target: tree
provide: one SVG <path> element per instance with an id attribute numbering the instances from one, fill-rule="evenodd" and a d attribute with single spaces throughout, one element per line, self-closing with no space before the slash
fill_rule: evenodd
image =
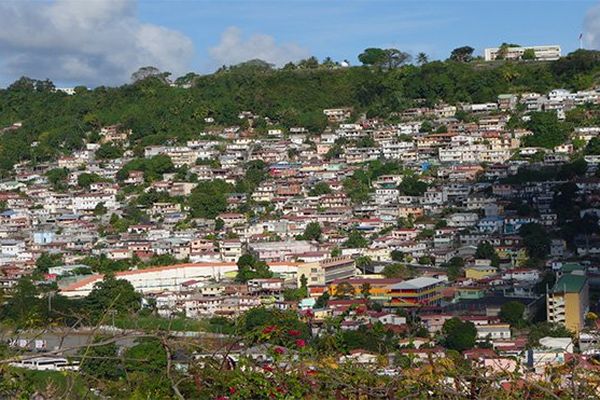
<path id="1" fill-rule="evenodd" d="M 104 275 L 103 280 L 95 284 L 89 295 L 85 298 L 84 303 L 86 309 L 90 314 L 90 318 L 93 323 L 99 322 L 102 318 L 106 317 L 106 313 L 110 310 L 114 310 L 118 315 L 123 315 L 135 312 L 139 310 L 141 306 L 141 295 L 137 292 L 129 281 L 117 279 L 112 274 Z"/>
<path id="2" fill-rule="evenodd" d="M 310 222 L 306 227 L 302 236 L 303 240 L 313 240 L 318 241 L 321 239 L 322 231 L 319 223 L 317 222 Z"/>
<path id="3" fill-rule="evenodd" d="M 521 326 L 524 322 L 523 318 L 525 307 L 521 302 L 515 301 L 510 301 L 502 305 L 499 314 L 499 316 L 503 322 L 509 323 L 512 326 Z"/>
<path id="4" fill-rule="evenodd" d="M 447 348 L 458 351 L 463 351 L 474 347 L 476 341 L 477 333 L 475 325 L 469 321 L 463 321 L 456 317 L 454 317 L 444 322 L 442 329 L 442 333 L 445 338 L 445 344 Z"/>
<path id="5" fill-rule="evenodd" d="M 488 242 L 480 242 L 477 247 L 475 255 L 476 258 L 487 259 L 491 261 L 491 265 L 498 268 L 500 261 L 499 256 L 498 256 L 494 247 Z"/>
<path id="6" fill-rule="evenodd" d="M 131 79 L 132 83 L 136 83 L 145 80 L 149 78 L 157 78 L 166 83 L 166 77 L 169 76 L 161 72 L 158 68 L 151 66 L 146 66 L 140 68 L 132 74 Z"/>
<path id="7" fill-rule="evenodd" d="M 341 249 L 340 248 L 336 246 L 331 251 L 330 256 L 333 257 L 339 257 L 342 253 Z"/>
<path id="8" fill-rule="evenodd" d="M 588 143 L 585 148 L 585 154 L 592 155 L 600 155 L 600 138 L 598 137 L 593 137 Z"/>
<path id="9" fill-rule="evenodd" d="M 142 338 L 136 340 L 136 344 L 125 351 L 124 356 L 125 361 L 124 366 L 126 371 L 130 372 L 135 372 L 154 375 L 159 375 L 163 373 L 167 364 L 167 355 L 164 348 L 158 339 L 153 338 L 149 339 Z"/>
<path id="10" fill-rule="evenodd" d="M 402 278 L 404 279 L 412 277 L 412 273 L 404 264 L 396 263 L 394 264 L 389 264 L 384 267 L 382 274 L 387 278 Z"/>
<path id="11" fill-rule="evenodd" d="M 369 299 L 371 294 L 371 284 L 367 282 L 366 282 L 361 285 L 360 290 L 361 294 L 365 299 Z"/>
<path id="12" fill-rule="evenodd" d="M 428 186 L 426 182 L 422 181 L 415 177 L 408 175 L 410 176 L 405 176 L 398 186 L 398 190 L 403 194 L 409 196 L 422 196 L 427 190 Z"/>
<path id="13" fill-rule="evenodd" d="M 461 62 L 468 62 L 472 60 L 472 56 L 475 49 L 469 46 L 462 46 L 451 51 L 450 60 Z"/>
<path id="14" fill-rule="evenodd" d="M 429 60 L 427 54 L 423 52 L 419 52 L 417 56 L 417 64 L 421 65 L 421 66 L 428 63 Z"/>
<path id="15" fill-rule="evenodd" d="M 79 187 L 84 188 L 89 188 L 92 183 L 101 182 L 106 180 L 99 175 L 94 173 L 81 173 L 77 178 L 77 183 Z"/>
<path id="16" fill-rule="evenodd" d="M 193 217 L 208 218 L 215 218 L 221 213 L 227 210 L 227 195 L 233 191 L 233 187 L 228 183 L 219 179 L 217 179 L 212 181 L 204 182 L 193 190 L 188 199 L 191 213 Z"/>
<path id="17" fill-rule="evenodd" d="M 446 263 L 441 266 L 446 268 L 449 281 L 453 281 L 460 277 L 464 268 L 465 262 L 463 258 L 457 256 L 452 258 Z"/>
<path id="18" fill-rule="evenodd" d="M 356 266 L 358 269 L 363 271 L 363 274 L 365 274 L 367 268 L 370 267 L 373 263 L 372 259 L 368 256 L 360 256 L 356 258 Z"/>
<path id="19" fill-rule="evenodd" d="M 49 268 L 58 266 L 62 264 L 62 254 L 50 254 L 45 252 L 40 255 L 36 261 L 36 266 L 37 270 L 44 273 L 48 272 Z"/>
<path id="20" fill-rule="evenodd" d="M 123 156 L 123 150 L 122 148 L 111 143 L 104 143 L 96 150 L 95 157 L 100 160 L 117 159 Z"/>
<path id="21" fill-rule="evenodd" d="M 389 70 L 397 68 L 401 66 L 410 61 L 411 57 L 408 53 L 400 51 L 401 50 L 391 48 L 393 49 L 385 49 L 385 60 L 383 66 Z"/>
<path id="22" fill-rule="evenodd" d="M 43 305 L 39 296 L 39 291 L 33 283 L 30 277 L 24 277 L 18 280 L 16 285 L 12 290 L 12 294 L 0 310 L 0 314 L 3 319 L 12 321 L 18 328 L 29 328 L 37 326 L 41 323 L 41 316 Z"/>
<path id="23" fill-rule="evenodd" d="M 266 262 L 257 259 L 253 256 L 249 254 L 244 254 L 239 258 L 237 262 L 238 272 L 236 276 L 236 281 L 241 282 L 246 282 L 252 279 L 271 278 L 273 274 Z"/>
<path id="24" fill-rule="evenodd" d="M 314 308 L 317 309 L 325 308 L 330 298 L 330 295 L 328 291 L 326 291 L 319 297 L 318 297 L 315 303 Z"/>
<path id="25" fill-rule="evenodd" d="M 368 65 L 373 66 L 381 65 L 385 62 L 386 56 L 386 51 L 380 48 L 367 48 L 358 56 L 358 60 L 364 65 Z"/>
<path id="26" fill-rule="evenodd" d="M 332 191 L 329 185 L 325 182 L 319 181 L 321 182 L 316 183 L 314 187 L 309 191 L 309 196 L 319 196 L 328 194 L 332 193 Z"/>
<path id="27" fill-rule="evenodd" d="M 54 168 L 45 173 L 48 180 L 55 190 L 61 190 L 65 189 L 65 186 L 68 175 L 68 170 L 65 168 Z"/>
<path id="28" fill-rule="evenodd" d="M 359 231 L 355 230 L 353 230 L 349 235 L 347 239 L 344 243 L 344 246 L 348 248 L 364 248 L 368 246 L 368 241 Z"/>
<path id="29" fill-rule="evenodd" d="M 527 122 L 527 128 L 533 132 L 534 135 L 526 136 L 524 140 L 526 146 L 541 147 L 551 149 L 565 142 L 568 138 L 568 129 L 563 122 L 559 121 L 556 113 L 552 112 L 534 112 L 529 114 L 531 119 Z"/>
<path id="30" fill-rule="evenodd" d="M 402 262 L 404 261 L 405 255 L 402 251 L 396 249 L 391 251 L 390 256 L 392 260 L 398 262 Z"/>
<path id="31" fill-rule="evenodd" d="M 117 345 L 113 343 L 102 345 L 95 345 L 82 349 L 79 353 L 81 358 L 80 367 L 81 371 L 86 374 L 100 380 L 112 380 L 117 379 L 123 376 L 123 366 L 119 358 Z M 95 338 L 95 342 L 100 342 L 103 338 Z"/>
<path id="32" fill-rule="evenodd" d="M 343 281 L 338 283 L 335 289 L 335 297 L 342 299 L 348 299 L 354 297 L 355 293 L 355 291 L 354 287 L 350 283 L 346 281 Z"/>
<path id="33" fill-rule="evenodd" d="M 375 66 L 380 68 L 391 69 L 397 68 L 410 60 L 410 55 L 397 49 L 392 48 L 388 49 L 372 48 L 366 48 L 358 57 L 359 61 L 364 65 Z"/>
<path id="34" fill-rule="evenodd" d="M 546 231 L 542 225 L 535 223 L 530 223 L 522 226 L 519 230 L 519 234 L 523 240 L 523 244 L 527 250 L 529 257 L 540 260 L 546 259 L 550 251 L 550 246 L 551 242 Z"/>
<path id="35" fill-rule="evenodd" d="M 526 49 L 525 49 L 521 57 L 524 60 L 534 60 L 536 59 L 536 55 L 534 49 L 530 48 Z"/>

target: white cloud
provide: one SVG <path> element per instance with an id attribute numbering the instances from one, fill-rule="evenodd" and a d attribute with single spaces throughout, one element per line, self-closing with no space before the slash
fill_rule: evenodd
<path id="1" fill-rule="evenodd" d="M 585 46 L 595 49 L 600 49 L 600 4 L 589 9 L 585 16 L 584 23 L 584 32 Z"/>
<path id="2" fill-rule="evenodd" d="M 294 43 L 282 43 L 278 44 L 272 36 L 261 34 L 255 34 L 246 39 L 242 38 L 242 33 L 240 29 L 236 27 L 228 27 L 221 36 L 220 42 L 216 46 L 209 49 L 209 53 L 216 66 L 227 65 L 232 65 L 252 59 L 260 59 L 276 65 L 280 66 L 290 61 L 298 61 L 311 55 L 308 50 Z"/>
<path id="3" fill-rule="evenodd" d="M 175 75 L 187 72 L 194 53 L 192 40 L 180 33 L 160 26 L 142 23 L 136 16 L 136 0 L 95 0 L 91 1 L 71 0 L 59 0 L 48 2 L 23 0 L 19 1 L 0 1 L 0 69 L 2 78 L 13 80 L 24 74 L 36 78 L 48 78 L 60 82 L 82 83 L 90 85 L 123 83 L 129 81 L 130 74 L 142 66 L 151 65 Z"/>

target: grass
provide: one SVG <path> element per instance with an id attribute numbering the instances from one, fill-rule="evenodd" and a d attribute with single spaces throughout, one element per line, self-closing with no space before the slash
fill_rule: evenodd
<path id="1" fill-rule="evenodd" d="M 210 331 L 210 322 L 203 320 L 196 320 L 182 317 L 178 317 L 170 319 L 160 317 L 153 315 L 145 315 L 147 316 L 123 317 L 115 318 L 115 326 L 122 329 L 135 329 L 147 331 L 163 330 L 180 331 L 206 332 Z"/>

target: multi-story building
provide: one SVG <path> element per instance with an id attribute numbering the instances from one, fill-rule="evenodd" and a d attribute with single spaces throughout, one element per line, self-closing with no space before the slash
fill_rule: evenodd
<path id="1" fill-rule="evenodd" d="M 327 259 L 312 263 L 308 263 L 298 266 L 297 276 L 299 286 L 302 275 L 304 275 L 308 281 L 308 286 L 322 286 L 330 283 L 336 280 L 349 278 L 354 276 L 356 272 L 355 260 L 351 257 L 347 256 L 340 256 Z"/>
<path id="2" fill-rule="evenodd" d="M 441 291 L 444 286 L 444 282 L 439 279 L 428 277 L 419 277 L 399 283 L 390 286 L 390 300 L 388 305 L 394 307 L 417 307 L 437 305 L 442 297 Z"/>
<path id="3" fill-rule="evenodd" d="M 529 49 L 533 49 L 536 60 L 543 60 L 550 61 L 559 59 L 561 55 L 561 49 L 559 45 L 543 45 L 541 46 L 532 46 L 510 47 L 504 48 L 498 47 L 485 49 L 484 54 L 485 61 L 492 61 L 498 59 L 499 54 L 504 59 L 521 59 L 525 51 Z"/>
<path id="4" fill-rule="evenodd" d="M 582 274 L 565 274 L 558 279 L 554 286 L 546 295 L 547 317 L 548 322 L 560 324 L 573 331 L 579 333 L 584 325 L 585 315 L 589 308 L 589 285 L 587 277 Z"/>

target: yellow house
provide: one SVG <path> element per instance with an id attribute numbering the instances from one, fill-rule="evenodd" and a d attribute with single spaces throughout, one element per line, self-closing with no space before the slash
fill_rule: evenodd
<path id="1" fill-rule="evenodd" d="M 579 333 L 584 326 L 585 320 L 585 315 L 589 309 L 589 284 L 586 276 L 575 274 L 564 274 L 556 283 L 552 289 L 546 294 L 547 316 L 548 322 L 560 324 L 564 326 L 575 333 Z"/>
<path id="2" fill-rule="evenodd" d="M 478 265 L 465 268 L 465 274 L 466 278 L 477 280 L 481 280 L 494 275 L 497 273 L 497 268 L 489 265 Z"/>

